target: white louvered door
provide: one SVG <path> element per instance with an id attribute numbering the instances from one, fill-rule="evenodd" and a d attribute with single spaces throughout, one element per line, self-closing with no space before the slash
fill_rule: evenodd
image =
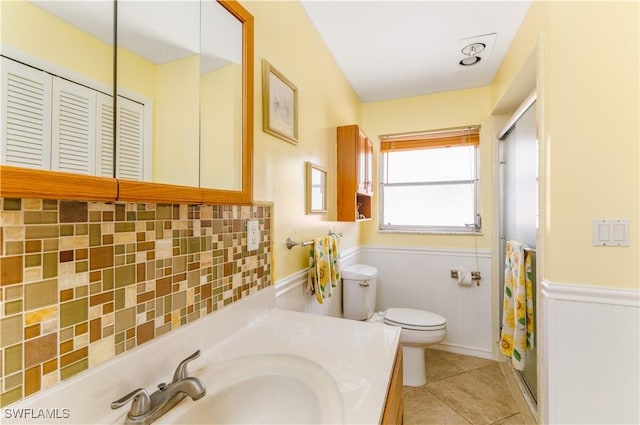
<path id="1" fill-rule="evenodd" d="M 142 175 L 144 154 L 143 150 L 144 130 L 144 106 L 121 96 L 118 96 L 117 101 L 118 114 L 117 133 L 117 142 L 116 177 L 134 180 L 144 180 Z"/>
<path id="2" fill-rule="evenodd" d="M 137 180 L 145 179 L 145 159 L 150 162 L 150 146 L 145 153 L 145 129 L 145 125 L 150 118 L 146 118 L 145 113 L 152 114 L 143 104 L 118 95 L 117 118 L 117 141 L 114 137 L 113 96 L 34 68 L 2 56 L 1 83 L 0 163 L 21 167 L 62 171 L 107 177 L 116 177 Z M 117 158 L 114 168 L 114 145 L 117 143 Z"/>
<path id="3" fill-rule="evenodd" d="M 52 125 L 52 170 L 71 172 L 91 175 L 95 173 L 96 103 L 96 91 L 86 87 L 54 76 L 53 84 Z"/>
<path id="4" fill-rule="evenodd" d="M 10 165 L 29 168 L 44 169 L 50 169 L 51 135 L 51 75 L 47 73 L 2 57 L 2 79 L 1 93 L 2 97 L 1 126 L 2 139 L 0 157 L 0 163 Z"/>
<path id="5" fill-rule="evenodd" d="M 113 97 L 100 92 L 98 92 L 97 97 L 96 141 L 96 175 L 104 177 L 114 177 L 114 149 L 113 126 Z"/>

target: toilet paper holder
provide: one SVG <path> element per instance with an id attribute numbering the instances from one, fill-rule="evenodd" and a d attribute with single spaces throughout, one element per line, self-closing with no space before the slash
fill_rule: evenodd
<path id="1" fill-rule="evenodd" d="M 471 276 L 471 280 L 476 281 L 481 280 L 481 273 L 478 271 L 472 271 L 470 272 Z M 453 279 L 458 279 L 460 275 L 461 270 L 450 270 L 450 277 Z"/>

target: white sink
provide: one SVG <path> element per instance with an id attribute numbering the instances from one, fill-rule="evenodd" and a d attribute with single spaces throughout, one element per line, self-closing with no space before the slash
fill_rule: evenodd
<path id="1" fill-rule="evenodd" d="M 168 424 L 344 424 L 343 402 L 341 394 L 334 379 L 323 367 L 309 360 L 297 356 L 285 354 L 260 354 L 232 359 L 192 371 L 192 375 L 196 376 L 204 382 L 207 388 L 207 395 L 196 402 L 187 398 L 157 422 Z"/>

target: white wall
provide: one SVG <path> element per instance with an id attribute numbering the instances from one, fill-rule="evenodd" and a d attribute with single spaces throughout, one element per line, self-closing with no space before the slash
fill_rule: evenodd
<path id="1" fill-rule="evenodd" d="M 283 309 L 336 317 L 342 317 L 342 282 L 340 282 L 336 288 L 333 288 L 332 296 L 325 299 L 323 304 L 319 304 L 314 297 L 306 290 L 308 274 L 306 269 L 275 282 L 276 298 L 276 306 Z M 359 249 L 360 248 L 356 247 L 341 252 L 341 264 L 342 268 L 357 262 Z M 294 250 L 308 250 L 308 248 L 293 247 Z"/>
<path id="2" fill-rule="evenodd" d="M 378 269 L 377 296 L 376 308 L 382 310 L 392 307 L 406 307 L 427 310 L 444 316 L 447 321 L 447 336 L 444 342 L 435 347 L 444 350 L 493 359 L 492 328 L 492 310 L 491 289 L 492 275 L 490 250 L 448 249 L 377 247 L 364 247 L 360 256 L 362 263 L 372 265 Z M 482 279 L 479 286 L 460 286 L 450 275 L 450 270 L 480 271 Z"/>
<path id="3" fill-rule="evenodd" d="M 619 290 L 571 285 L 563 285 L 542 281 L 543 310 L 542 323 L 547 335 L 546 351 L 548 379 L 548 424 L 639 424 L 640 418 L 640 294 L 633 290 Z"/>
<path id="4" fill-rule="evenodd" d="M 422 309 L 443 315 L 447 320 L 447 339 L 434 348 L 486 358 L 494 358 L 492 339 L 492 288 L 491 253 L 486 250 L 479 250 L 476 256 L 475 250 L 383 247 L 365 247 L 342 254 L 343 267 L 358 262 L 376 267 L 379 273 L 377 285 L 377 311 L 392 307 L 405 307 Z M 342 315 L 341 286 L 337 288 L 332 297 L 320 306 L 306 290 L 307 272 L 303 271 L 276 282 L 277 307 L 281 308 L 339 317 Z M 450 270 L 480 271 L 482 278 L 479 286 L 463 287 L 450 278 Z"/>

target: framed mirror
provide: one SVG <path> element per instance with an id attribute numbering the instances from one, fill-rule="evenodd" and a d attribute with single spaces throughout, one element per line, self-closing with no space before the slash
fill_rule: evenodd
<path id="1" fill-rule="evenodd" d="M 326 184 L 327 178 L 327 171 L 324 169 L 310 162 L 306 162 L 306 214 L 327 213 L 327 188 Z"/>
<path id="2" fill-rule="evenodd" d="M 1 160 L 2 196 L 56 199 L 231 203 L 246 204 L 252 201 L 253 110 L 253 17 L 236 0 L 202 0 L 203 13 L 223 13 L 232 22 L 234 58 L 235 70 L 232 97 L 213 99 L 233 112 L 234 121 L 226 121 L 230 127 L 209 149 L 201 141 L 200 121 L 211 122 L 212 113 L 200 104 L 203 96 L 202 70 L 211 62 L 203 59 L 202 46 L 214 36 L 227 38 L 221 31 L 215 34 L 199 31 L 202 25 L 218 25 L 200 18 L 200 0 L 164 2 L 117 2 L 121 5 L 169 8 L 169 3 L 177 4 L 190 18 L 155 26 L 155 34 L 138 23 L 123 31 L 122 37 L 134 39 L 125 52 L 118 50 L 123 69 L 128 68 L 132 73 L 122 75 L 114 60 L 116 1 L 68 2 L 53 2 L 45 0 L 26 0 L 3 3 L 2 24 L 2 71 L 10 69 L 4 62 L 9 59 L 44 73 L 43 104 L 48 105 L 56 89 L 47 81 L 52 74 L 60 74 L 61 80 L 76 83 L 82 88 L 89 88 L 97 92 L 98 101 L 88 101 L 91 118 L 84 131 L 90 143 L 62 139 L 53 119 L 36 116 L 41 134 L 35 142 L 36 155 L 23 141 L 34 144 L 30 137 L 17 139 L 24 153 L 9 161 L 15 149 L 5 140 L 10 119 L 3 99 Z M 157 101 L 155 90 L 159 80 L 142 70 L 150 68 L 150 61 L 133 55 L 136 49 L 155 50 L 156 56 L 174 55 L 176 66 L 163 72 L 162 81 L 179 81 L 179 85 L 163 83 L 163 97 L 178 101 L 178 105 Z M 175 33 L 166 29 L 175 24 L 198 29 L 196 38 L 193 31 L 180 31 L 180 38 L 168 40 L 159 33 Z M 204 168 L 218 170 L 231 183 L 202 176 L 200 172 Z M 75 150 L 66 155 L 56 153 L 58 148 L 75 149 L 84 143 L 82 155 Z M 186 113 L 184 119 L 176 119 L 175 110 Z M 154 135 L 163 134 L 163 142 L 154 141 Z M 151 117 L 163 115 L 162 125 Z M 224 154 L 214 146 L 224 146 Z M 6 84 L 6 71 L 1 80 Z M 117 97 L 114 87 L 118 79 Z M 127 22 L 127 15 L 118 17 Z M 69 89 L 76 98 L 77 91 Z M 117 108 L 114 120 L 114 104 Z"/>
<path id="3" fill-rule="evenodd" d="M 131 21 L 146 20 L 147 24 L 128 24 L 131 34 L 119 29 L 118 42 L 118 99 L 136 91 L 133 85 L 155 80 L 151 99 L 152 109 L 151 142 L 144 145 L 150 148 L 151 178 L 137 179 L 124 177 L 121 167 L 116 166 L 116 176 L 120 178 L 120 199 L 158 201 L 169 199 L 176 201 L 193 202 L 250 203 L 252 198 L 253 112 L 253 18 L 237 1 L 223 0 L 196 0 L 186 1 L 122 2 L 123 10 L 118 12 L 119 25 L 128 21 L 125 12 L 130 7 Z M 150 70 L 146 79 L 136 68 L 142 61 Z M 140 49 L 140 54 L 128 55 L 133 48 Z M 121 144 L 123 131 L 118 127 L 118 139 Z M 151 57 L 161 52 L 167 58 Z M 143 128 L 138 124 L 134 124 L 136 131 Z M 128 152 L 118 145 L 121 153 Z"/>

